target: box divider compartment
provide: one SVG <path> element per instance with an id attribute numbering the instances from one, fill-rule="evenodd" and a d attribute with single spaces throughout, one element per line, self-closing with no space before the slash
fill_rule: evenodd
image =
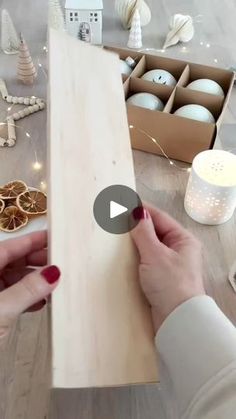
<path id="1" fill-rule="evenodd" d="M 203 106 L 207 108 L 213 115 L 217 123 L 217 121 L 222 111 L 223 106 L 224 102 L 224 98 L 220 96 L 204 93 L 183 88 L 177 86 L 175 93 L 173 104 L 171 111 L 172 114 L 179 108 L 186 105 L 191 104 L 195 104 Z"/>
<path id="2" fill-rule="evenodd" d="M 150 93 L 156 96 L 163 101 L 164 105 L 167 103 L 174 89 L 173 87 L 168 86 L 159 84 L 151 83 L 141 79 L 131 77 L 130 79 L 128 92 L 126 93 L 126 99 L 133 94 L 137 93 L 142 92 Z"/>
<path id="3" fill-rule="evenodd" d="M 211 147 L 215 134 L 215 124 L 208 124 L 183 118 L 163 112 L 154 112 L 146 109 L 129 106 L 127 107 L 129 124 L 134 127 L 130 130 L 131 136 L 132 148 L 160 155 L 164 155 L 161 150 L 148 136 L 154 138 L 167 155 L 171 158 L 191 163 L 196 154 Z"/>
<path id="4" fill-rule="evenodd" d="M 144 72 L 145 72 L 156 69 L 162 69 L 167 71 L 171 73 L 175 78 L 178 84 L 178 82 L 187 64 L 186 62 L 174 59 L 169 59 L 169 58 L 152 55 L 147 55 L 146 58 L 146 67 Z"/>
<path id="5" fill-rule="evenodd" d="M 216 82 L 221 86 L 224 91 L 224 92 L 226 96 L 231 84 L 232 72 L 228 70 L 221 69 L 213 67 L 206 66 L 199 64 L 190 63 L 189 65 L 190 69 L 189 76 L 186 80 L 184 87 L 188 87 L 186 86 L 193 81 L 200 79 L 210 79 Z"/>
<path id="6" fill-rule="evenodd" d="M 189 80 L 190 70 L 190 66 L 188 65 L 187 64 L 183 71 L 179 79 L 176 87 L 185 87 L 188 80 Z"/>

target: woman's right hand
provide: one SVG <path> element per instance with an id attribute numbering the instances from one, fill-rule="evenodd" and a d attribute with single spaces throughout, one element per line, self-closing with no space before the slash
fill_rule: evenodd
<path id="1" fill-rule="evenodd" d="M 145 295 L 151 305 L 155 334 L 167 316 L 178 306 L 187 300 L 193 297 L 205 294 L 202 275 L 202 257 L 201 244 L 195 237 L 172 218 L 164 212 L 149 206 L 144 208 L 136 208 L 133 212 L 133 218 L 140 220 L 136 228 L 130 233 L 138 249 L 140 256 L 140 265 L 139 269 L 141 286 Z"/>

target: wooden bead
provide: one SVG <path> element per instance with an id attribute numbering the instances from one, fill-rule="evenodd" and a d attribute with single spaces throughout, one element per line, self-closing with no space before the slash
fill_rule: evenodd
<path id="1" fill-rule="evenodd" d="M 9 97 L 8 95 L 6 101 L 9 103 L 13 102 L 12 101 L 12 96 L 9 95 Z"/>
<path id="2" fill-rule="evenodd" d="M 0 147 L 5 147 L 6 145 L 6 140 L 0 137 Z"/>
<path id="3" fill-rule="evenodd" d="M 24 99 L 26 98 L 23 97 L 19 97 L 18 99 L 18 103 L 21 104 L 25 103 L 24 102 Z"/>
<path id="4" fill-rule="evenodd" d="M 36 105 L 33 105 L 34 112 L 38 112 L 40 109 L 38 104 L 34 104 Z"/>
<path id="5" fill-rule="evenodd" d="M 28 108 L 31 114 L 35 112 L 34 111 L 33 106 L 31 106 Z"/>
<path id="6" fill-rule="evenodd" d="M 8 142 L 7 143 L 8 147 L 12 147 L 15 146 L 16 142 L 16 140 L 14 139 L 10 139 L 6 141 Z"/>
<path id="7" fill-rule="evenodd" d="M 13 97 L 12 99 L 12 103 L 15 104 L 19 103 L 18 102 L 18 98 L 17 97 Z"/>
<path id="8" fill-rule="evenodd" d="M 14 121 L 15 120 L 19 120 L 20 118 L 20 117 L 19 113 L 14 113 L 13 116 Z"/>
<path id="9" fill-rule="evenodd" d="M 27 116 L 31 113 L 30 112 L 29 108 L 25 108 L 24 110 L 25 116 Z"/>
<path id="10" fill-rule="evenodd" d="M 36 100 L 36 104 L 38 104 L 42 103 L 42 99 L 38 98 Z"/>
<path id="11" fill-rule="evenodd" d="M 39 107 L 41 111 L 42 110 L 45 108 L 45 104 L 46 103 L 43 102 L 39 103 Z"/>
<path id="12" fill-rule="evenodd" d="M 20 116 L 20 118 L 24 118 L 25 117 L 25 113 L 24 110 L 20 110 L 18 113 Z"/>
<path id="13" fill-rule="evenodd" d="M 26 105 L 30 105 L 30 98 L 24 98 L 24 104 Z"/>
<path id="14" fill-rule="evenodd" d="M 31 98 L 30 101 L 30 105 L 34 105 L 36 103 L 36 99 L 35 98 Z"/>

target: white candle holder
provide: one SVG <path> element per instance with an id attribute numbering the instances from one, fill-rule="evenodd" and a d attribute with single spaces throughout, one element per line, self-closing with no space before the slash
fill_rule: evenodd
<path id="1" fill-rule="evenodd" d="M 200 223 L 210 225 L 217 225 L 228 221 L 232 216 L 236 207 L 236 155 L 222 150 L 208 150 L 198 154 L 193 161 L 192 168 L 187 187 L 184 204 L 186 212 L 191 218 Z"/>

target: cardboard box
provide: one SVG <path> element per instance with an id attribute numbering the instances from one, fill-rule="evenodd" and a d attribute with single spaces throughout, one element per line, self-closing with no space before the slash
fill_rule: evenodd
<path id="1" fill-rule="evenodd" d="M 171 158 L 191 163 L 195 156 L 202 151 L 213 148 L 217 133 L 219 129 L 230 95 L 234 81 L 234 72 L 213 67 L 206 66 L 160 56 L 145 54 L 131 50 L 109 47 L 105 48 L 118 54 L 122 60 L 130 56 L 136 60 L 137 64 L 130 76 L 123 78 L 125 97 L 126 99 L 133 94 L 139 92 L 148 92 L 158 96 L 164 102 L 165 106 L 164 111 L 154 111 L 131 105 L 127 105 L 128 120 L 133 129 L 130 129 L 132 148 L 160 155 L 166 154 Z M 188 104 L 198 104 L 206 107 L 215 116 L 216 124 L 201 122 L 177 116 L 173 114 L 178 108 Z M 213 80 L 220 84 L 224 91 L 225 97 L 195 91 L 185 88 L 192 81 L 201 78 L 208 78 Z M 177 79 L 177 85 L 174 87 L 158 84 L 140 79 L 144 73 L 150 70 L 160 68 L 168 71 Z M 150 137 L 154 138 L 157 143 L 153 142 Z"/>

